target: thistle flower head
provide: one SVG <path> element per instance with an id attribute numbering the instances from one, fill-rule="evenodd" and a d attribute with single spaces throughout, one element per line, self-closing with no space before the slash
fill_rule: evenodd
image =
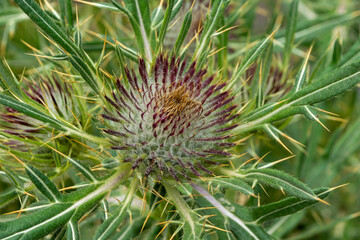
<path id="1" fill-rule="evenodd" d="M 74 121 L 74 117 L 78 112 L 78 110 L 74 103 L 72 98 L 73 90 L 71 86 L 64 82 L 59 80 L 55 75 L 49 77 L 33 76 L 31 80 L 25 83 L 23 90 L 26 95 L 40 105 L 44 106 L 50 113 L 56 116 L 60 116 L 64 119 L 70 122 Z M 3 132 L 22 137 L 23 138 L 28 138 L 32 139 L 36 138 L 43 139 L 47 139 L 51 138 L 53 133 L 51 129 L 46 129 L 46 125 L 42 122 L 17 111 L 11 108 L 7 108 L 4 112 L 0 114 L 1 127 Z M 16 147 L 18 150 L 23 148 L 27 149 L 21 141 L 3 142 L 10 147 Z"/>
<path id="2" fill-rule="evenodd" d="M 232 146 L 232 144 L 222 142 L 229 137 L 227 131 L 237 126 L 228 124 L 238 116 L 231 113 L 237 107 L 234 105 L 230 106 L 233 99 L 228 91 L 221 91 L 227 83 L 214 83 L 215 74 L 205 79 L 206 69 L 196 70 L 196 62 L 188 63 L 174 57 L 168 59 L 162 55 L 157 58 L 149 76 L 147 73 L 144 59 L 139 59 L 139 79 L 133 69 L 124 69 L 129 83 L 129 88 L 120 80 L 116 82 L 117 90 L 113 92 L 111 97 L 105 96 L 111 107 L 103 109 L 107 112 L 101 116 L 106 119 L 107 127 L 104 131 L 112 140 L 113 144 L 112 148 L 118 150 L 124 161 L 132 161 L 132 169 L 137 169 L 146 177 L 150 175 L 159 179 L 163 176 L 173 178 L 178 181 L 182 178 L 191 179 L 192 176 L 201 176 L 201 172 L 212 173 L 208 168 L 211 164 L 217 164 L 216 159 L 220 156 L 229 156 L 230 154 L 218 146 Z"/>

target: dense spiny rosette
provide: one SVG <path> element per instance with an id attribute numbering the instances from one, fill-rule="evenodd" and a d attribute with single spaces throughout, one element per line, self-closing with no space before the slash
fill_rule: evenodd
<path id="1" fill-rule="evenodd" d="M 227 132 L 238 125 L 231 125 L 231 121 L 238 116 L 232 113 L 236 106 L 230 104 L 233 99 L 228 91 L 221 91 L 227 83 L 214 83 L 214 75 L 204 79 L 207 70 L 203 69 L 196 72 L 196 62 L 189 64 L 173 57 L 169 60 L 160 55 L 151 71 L 151 77 L 147 74 L 144 59 L 139 59 L 139 80 L 133 69 L 125 69 L 129 87 L 119 80 L 116 81 L 117 89 L 111 95 L 105 97 L 110 104 L 110 108 L 104 108 L 106 114 L 102 114 L 107 127 L 104 131 L 110 138 L 114 144 L 112 148 L 118 151 L 125 161 L 132 161 L 132 169 L 138 169 L 146 177 L 150 175 L 160 178 L 164 176 L 170 176 L 178 181 L 182 178 L 189 179 L 193 176 L 201 176 L 200 172 L 212 173 L 208 168 L 211 164 L 217 164 L 216 159 L 231 155 L 222 149 L 233 144 L 223 142 L 230 136 Z"/>

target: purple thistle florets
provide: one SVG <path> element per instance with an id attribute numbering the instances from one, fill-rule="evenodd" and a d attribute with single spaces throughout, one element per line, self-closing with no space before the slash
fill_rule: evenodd
<path id="1" fill-rule="evenodd" d="M 149 76 L 143 59 L 139 59 L 139 80 L 133 69 L 124 69 L 128 80 L 128 88 L 119 78 L 116 82 L 117 89 L 113 92 L 111 97 L 105 96 L 111 108 L 104 108 L 106 114 L 102 114 L 108 128 L 103 130 L 110 138 L 113 144 L 112 149 L 119 151 L 120 155 L 125 162 L 132 162 L 132 169 L 137 169 L 146 177 L 150 175 L 159 179 L 163 177 L 171 177 L 178 181 L 183 178 L 189 179 L 193 176 L 201 177 L 201 172 L 212 174 L 208 166 L 218 164 L 217 158 L 231 156 L 223 148 L 234 145 L 223 141 L 231 136 L 227 132 L 238 125 L 230 123 L 238 116 L 232 113 L 236 106 L 231 104 L 232 98 L 229 91 L 221 91 L 227 83 L 213 83 L 215 75 L 202 79 L 206 73 L 205 68 L 196 72 L 196 63 L 192 62 L 189 67 L 186 62 L 173 57 L 169 60 L 161 55 L 157 58 Z"/>

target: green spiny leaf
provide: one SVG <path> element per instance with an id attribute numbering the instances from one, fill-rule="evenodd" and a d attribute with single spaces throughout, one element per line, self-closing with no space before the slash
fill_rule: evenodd
<path id="1" fill-rule="evenodd" d="M 292 214 L 319 202 L 316 200 L 302 200 L 295 197 L 290 197 L 279 201 L 258 207 L 250 208 L 250 211 L 254 220 L 258 223 L 261 223 L 268 220 Z M 329 195 L 329 192 L 327 188 L 323 188 L 314 190 L 315 194 L 320 198 L 323 199 Z"/>
<path id="2" fill-rule="evenodd" d="M 238 191 L 239 191 L 248 195 L 254 195 L 254 192 L 252 188 L 248 184 L 243 181 L 239 179 L 225 178 L 211 178 L 211 182 L 217 184 L 222 187 L 225 188 L 232 189 Z"/>
<path id="3" fill-rule="evenodd" d="M 291 92 L 294 93 L 298 92 L 302 87 L 304 84 L 306 79 L 307 67 L 308 60 L 310 55 L 311 49 L 310 49 L 307 56 L 304 60 L 301 68 L 297 74 L 294 86 L 293 87 Z"/>
<path id="4" fill-rule="evenodd" d="M 37 3 L 32 0 L 15 0 L 19 7 L 29 16 L 31 20 L 35 23 L 50 37 L 64 49 L 71 54 L 80 55 L 77 47 L 74 43 L 64 32 L 59 26 L 54 23 L 51 19 L 40 7 Z"/>
<path id="5" fill-rule="evenodd" d="M 253 239 L 258 240 L 267 239 L 271 239 L 270 234 L 269 236 L 261 226 L 257 226 L 250 224 L 246 224 L 245 220 L 252 220 L 248 213 L 248 209 L 244 208 L 241 208 L 241 211 L 236 211 L 236 206 L 227 206 L 227 208 L 216 199 L 223 199 L 217 195 L 216 198 L 206 191 L 200 187 L 192 183 L 193 188 L 201 194 L 200 196 L 196 198 L 197 201 L 207 214 L 213 216 L 210 220 L 211 221 L 215 220 L 219 225 L 217 226 L 227 228 L 227 222 L 230 228 L 236 239 Z M 228 209 L 235 208 L 235 214 L 233 209 L 231 213 Z"/>
<path id="6" fill-rule="evenodd" d="M 244 131 L 257 128 L 261 124 L 273 122 L 295 114 L 299 114 L 304 112 L 304 108 L 299 106 L 317 103 L 326 100 L 339 94 L 352 87 L 360 81 L 360 62 L 356 62 L 335 70 L 322 77 L 322 78 L 314 82 L 300 90 L 291 96 L 285 96 L 283 101 L 266 105 L 253 111 L 243 119 L 246 123 L 235 128 L 235 131 Z"/>
<path id="7" fill-rule="evenodd" d="M 26 167 L 26 171 L 31 180 L 40 192 L 44 194 L 51 202 L 61 202 L 61 194 L 58 190 L 54 183 L 42 173 L 34 167 L 30 166 L 32 165 L 27 165 Z"/>
<path id="8" fill-rule="evenodd" d="M 9 91 L 18 97 L 20 97 L 22 96 L 22 92 L 20 86 L 20 85 L 15 76 L 11 70 L 5 59 L 3 57 L 0 62 L 0 79 L 1 87 L 5 90 Z"/>
<path id="9" fill-rule="evenodd" d="M 95 234 L 95 239 L 98 240 L 105 240 L 109 238 L 116 230 L 120 224 L 128 214 L 128 210 L 134 196 L 138 182 L 139 180 L 135 177 L 133 180 L 129 190 L 128 191 L 125 199 L 119 207 L 114 211 L 110 217 L 109 217 L 100 225 Z"/>
<path id="10" fill-rule="evenodd" d="M 195 53 L 193 58 L 196 59 L 200 59 L 199 62 L 203 58 L 207 56 L 203 53 L 205 53 L 211 40 L 211 37 L 217 29 L 223 17 L 225 9 L 229 3 L 229 1 L 227 0 L 216 0 L 212 2 L 212 8 L 211 12 L 207 16 L 199 43 L 196 48 Z"/>
<path id="11" fill-rule="evenodd" d="M 128 211 L 128 205 L 124 204 L 122 204 L 118 209 L 113 212 L 111 216 L 102 223 L 97 230 L 94 239 L 103 240 L 108 239 L 115 231 L 119 226 L 120 224 L 128 214 L 127 209 Z"/>
<path id="12" fill-rule="evenodd" d="M 346 66 L 333 71 L 325 76 L 306 87 L 300 90 L 290 98 L 287 104 L 291 104 L 292 106 L 312 104 L 326 100 L 335 96 L 339 94 L 352 87 L 360 81 L 360 62 L 356 62 Z"/>
<path id="13" fill-rule="evenodd" d="M 141 35 L 135 34 L 138 39 L 138 43 L 141 43 L 140 47 L 144 50 L 145 55 L 150 62 L 152 58 L 152 53 L 150 44 L 149 40 L 150 34 L 151 19 L 150 14 L 149 5 L 147 0 L 125 0 L 125 4 L 127 9 L 129 13 L 128 16 L 133 26 L 134 30 L 137 29 L 137 32 Z"/>
<path id="14" fill-rule="evenodd" d="M 97 178 L 95 177 L 93 173 L 85 164 L 81 162 L 76 160 L 69 157 L 66 157 L 72 165 L 76 167 L 86 178 L 92 182 L 97 182 Z"/>
<path id="15" fill-rule="evenodd" d="M 242 61 L 241 65 L 238 67 L 234 73 L 233 77 L 229 80 L 229 84 L 227 85 L 227 89 L 229 89 L 233 88 L 238 81 L 242 75 L 248 68 L 260 55 L 266 47 L 270 44 L 271 40 L 272 37 L 275 32 L 274 33 L 270 35 L 265 39 L 257 44 L 249 50 L 247 54 Z M 239 89 L 234 91 L 234 95 L 240 91 L 240 87 Z"/>
<path id="16" fill-rule="evenodd" d="M 72 6 L 71 4 L 72 4 L 71 0 L 60 0 L 61 17 L 62 23 L 65 26 L 69 29 L 71 29 L 73 26 Z"/>
<path id="17" fill-rule="evenodd" d="M 35 213 L 24 216 L 18 219 L 0 224 L 0 238 L 3 240 L 22 239 L 26 240 L 39 239 L 57 229 L 67 223 L 76 210 L 72 209 L 69 211 L 66 210 L 73 204 L 69 203 L 57 203 L 45 209 L 39 211 Z"/>
<path id="18" fill-rule="evenodd" d="M 100 93 L 97 83 L 88 66 L 83 60 L 75 55 L 71 55 L 73 56 L 70 56 L 70 61 L 74 67 L 80 74 L 83 78 L 85 80 L 95 93 L 99 94 Z"/>
<path id="19" fill-rule="evenodd" d="M 80 238 L 79 230 L 78 227 L 78 223 L 73 221 L 69 221 L 67 225 L 66 235 L 67 239 L 72 240 L 79 240 Z"/>
<path id="20" fill-rule="evenodd" d="M 243 176 L 247 179 L 257 180 L 265 184 L 267 184 L 277 188 L 280 188 L 286 191 L 290 194 L 302 199 L 306 199 L 313 200 L 318 198 L 311 189 L 306 185 L 292 176 L 284 172 L 278 170 L 272 169 L 254 169 L 246 171 Z"/>

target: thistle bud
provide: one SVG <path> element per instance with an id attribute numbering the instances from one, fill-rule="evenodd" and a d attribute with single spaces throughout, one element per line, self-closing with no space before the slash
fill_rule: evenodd
<path id="1" fill-rule="evenodd" d="M 138 78 L 133 69 L 125 69 L 126 75 L 129 82 L 128 87 L 118 79 L 116 83 L 117 89 L 109 96 L 105 96 L 111 108 L 104 108 L 105 112 L 102 116 L 108 128 L 102 131 L 113 141 L 112 149 L 117 150 L 126 162 L 131 161 L 132 169 L 136 169 L 146 177 L 150 175 L 155 178 L 170 177 L 178 181 L 202 176 L 202 174 L 212 174 L 210 167 L 215 164 L 218 157 L 226 157 L 230 154 L 224 150 L 224 140 L 230 137 L 228 131 L 238 125 L 231 125 L 232 120 L 238 116 L 231 113 L 237 107 L 230 104 L 233 99 L 228 91 L 221 91 L 227 83 L 214 83 L 215 75 L 205 78 L 206 69 L 202 69 L 196 72 L 196 65 L 195 61 L 189 64 L 173 57 L 169 59 L 161 55 L 157 58 L 149 76 L 143 59 L 139 59 Z"/>

